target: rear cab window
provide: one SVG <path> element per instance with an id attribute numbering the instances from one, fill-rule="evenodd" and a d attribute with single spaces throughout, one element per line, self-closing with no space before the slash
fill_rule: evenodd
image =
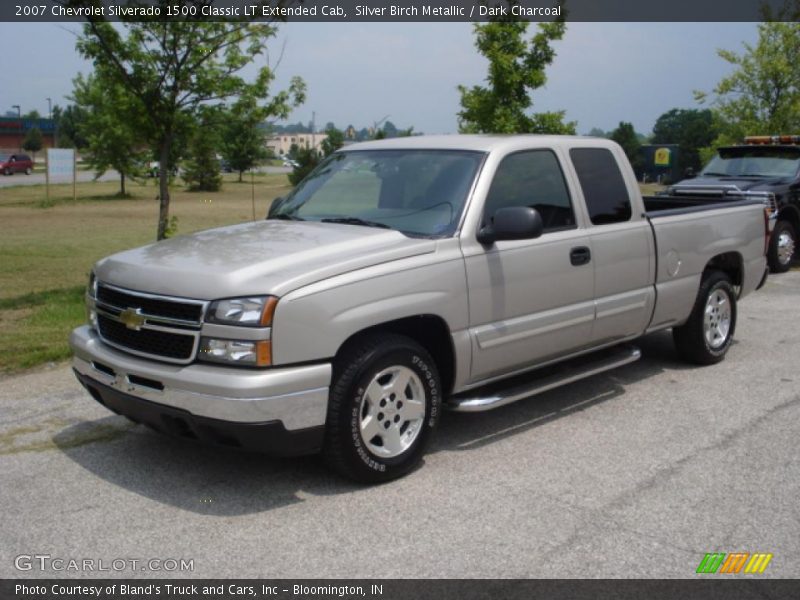
<path id="1" fill-rule="evenodd" d="M 631 201 L 628 190 L 616 159 L 610 150 L 606 148 L 571 148 L 569 153 L 575 169 L 582 189 L 591 223 L 595 225 L 600 225 L 626 222 L 631 219 L 632 213 Z"/>

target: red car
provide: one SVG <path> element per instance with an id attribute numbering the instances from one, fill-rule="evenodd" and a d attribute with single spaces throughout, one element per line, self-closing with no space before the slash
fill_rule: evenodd
<path id="1" fill-rule="evenodd" d="M 33 170 L 33 162 L 29 156 L 25 154 L 0 154 L 0 173 L 7 175 L 11 175 L 15 173 L 23 172 L 26 174 L 31 174 Z"/>

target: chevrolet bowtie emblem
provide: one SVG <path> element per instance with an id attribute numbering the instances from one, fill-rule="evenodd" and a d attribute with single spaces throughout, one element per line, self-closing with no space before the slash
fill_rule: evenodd
<path id="1" fill-rule="evenodd" d="M 128 308 L 119 313 L 119 320 L 129 329 L 139 331 L 145 322 L 145 318 L 142 314 L 139 308 Z"/>

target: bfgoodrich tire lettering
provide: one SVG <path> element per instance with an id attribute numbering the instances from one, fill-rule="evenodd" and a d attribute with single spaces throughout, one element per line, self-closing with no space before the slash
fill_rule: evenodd
<path id="1" fill-rule="evenodd" d="M 736 322 L 737 312 L 735 292 L 730 279 L 725 273 L 718 271 L 710 271 L 704 275 L 692 313 L 685 324 L 673 329 L 673 338 L 679 354 L 687 361 L 703 365 L 713 364 L 723 360 L 732 342 Z"/>
<path id="2" fill-rule="evenodd" d="M 441 384 L 436 365 L 426 350 L 409 338 L 391 333 L 366 336 L 343 353 L 336 363 L 330 398 L 323 455 L 328 464 L 344 475 L 359 482 L 376 483 L 390 480 L 406 474 L 420 462 L 429 438 L 436 426 L 441 410 Z"/>

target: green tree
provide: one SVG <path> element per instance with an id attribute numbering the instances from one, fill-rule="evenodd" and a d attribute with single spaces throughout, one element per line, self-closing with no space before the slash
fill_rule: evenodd
<path id="1" fill-rule="evenodd" d="M 297 163 L 297 165 L 288 176 L 289 182 L 294 186 L 300 183 L 319 163 L 321 158 L 318 152 L 312 148 L 304 146 L 300 148 L 294 153 L 293 158 Z"/>
<path id="2" fill-rule="evenodd" d="M 76 105 L 71 104 L 62 110 L 57 104 L 53 109 L 53 119 L 55 123 L 57 146 L 63 148 L 74 148 L 81 149 L 87 146 L 88 142 L 81 132 L 84 128 L 83 123 L 86 118 L 85 111 Z"/>
<path id="3" fill-rule="evenodd" d="M 682 173 L 690 168 L 697 172 L 701 167 L 703 162 L 700 155 L 700 149 L 709 146 L 713 143 L 719 132 L 718 127 L 711 110 L 707 109 L 682 109 L 674 108 L 660 116 L 654 125 L 652 140 L 652 144 L 675 144 L 679 145 L 678 160 L 678 167 Z"/>
<path id="4" fill-rule="evenodd" d="M 23 141 L 22 148 L 27 151 L 32 153 L 35 161 L 35 153 L 41 150 L 43 146 L 43 138 L 41 130 L 34 125 L 27 133 Z"/>
<path id="5" fill-rule="evenodd" d="M 40 114 L 37 110 L 34 109 L 23 115 L 22 116 L 23 119 L 35 120 L 41 119 L 41 115 Z"/>
<path id="6" fill-rule="evenodd" d="M 539 23 L 537 32 L 531 39 L 527 39 L 528 22 L 505 17 L 486 23 L 474 25 L 477 50 L 490 61 L 485 86 L 457 86 L 461 96 L 461 110 L 458 114 L 459 128 L 462 133 L 543 133 L 574 134 L 576 122 L 564 122 L 565 111 L 528 114 L 533 104 L 531 92 L 543 86 L 547 81 L 545 68 L 553 62 L 556 55 L 551 43 L 562 38 L 567 29 L 562 16 L 555 22 Z"/>
<path id="7" fill-rule="evenodd" d="M 293 158 L 298 164 L 289 175 L 289 180 L 292 185 L 297 185 L 303 179 L 326 157 L 332 154 L 344 144 L 344 132 L 333 127 L 328 127 L 325 132 L 328 136 L 320 143 L 321 152 L 309 147 L 303 147 L 294 152 Z"/>
<path id="8" fill-rule="evenodd" d="M 238 172 L 240 183 L 243 177 L 243 172 L 254 167 L 261 161 L 267 158 L 266 139 L 266 130 L 260 127 L 266 115 L 253 97 L 242 97 L 229 110 L 225 111 L 223 119 L 221 143 L 221 154 L 233 170 Z"/>
<path id="9" fill-rule="evenodd" d="M 219 160 L 217 158 L 215 149 L 218 143 L 215 126 L 214 118 L 209 111 L 202 116 L 200 125 L 195 129 L 191 140 L 189 158 L 182 174 L 182 178 L 186 183 L 190 191 L 203 191 L 214 192 L 219 190 L 222 185 Z M 161 164 L 161 172 L 163 173 L 165 167 Z"/>
<path id="10" fill-rule="evenodd" d="M 340 130 L 334 127 L 330 127 L 325 130 L 325 133 L 328 137 L 321 142 L 321 147 L 323 156 L 327 157 L 338 149 L 342 147 L 344 143 L 344 133 Z"/>
<path id="11" fill-rule="evenodd" d="M 143 116 L 137 113 L 138 106 L 120 86 L 102 79 L 100 73 L 84 77 L 81 73 L 73 81 L 74 90 L 72 98 L 85 115 L 79 126 L 80 135 L 86 142 L 84 157 L 98 178 L 109 169 L 116 170 L 120 176 L 120 196 L 126 196 L 126 178 L 134 177 L 140 173 L 146 158 L 140 124 Z"/>
<path id="12" fill-rule="evenodd" d="M 588 136 L 593 137 L 604 138 L 608 138 L 610 134 L 599 128 L 593 127 L 587 134 Z"/>
<path id="13" fill-rule="evenodd" d="M 151 146 L 156 149 L 161 167 L 159 181 L 159 211 L 157 239 L 163 239 L 169 226 L 169 174 L 172 169 L 173 143 L 195 121 L 202 107 L 233 97 L 246 96 L 263 99 L 266 112 L 280 118 L 286 118 L 292 106 L 304 101 L 305 85 L 299 78 L 293 78 L 289 87 L 266 100 L 275 73 L 266 65 L 258 70 L 252 83 L 246 82 L 241 71 L 266 51 L 266 42 L 275 35 L 276 29 L 272 24 L 237 21 L 187 21 L 125 20 L 114 26 L 104 19 L 94 17 L 85 26 L 76 46 L 80 54 L 93 62 L 95 70 L 103 79 L 119 85 L 138 106 L 136 112 L 146 115 L 141 129 Z M 176 0 L 159 0 L 155 3 L 165 14 L 167 6 L 177 4 Z M 69 0 L 70 6 L 92 6 L 95 0 Z M 190 0 L 180 0 L 180 4 L 197 5 Z"/>
<path id="14" fill-rule="evenodd" d="M 722 128 L 715 145 L 738 142 L 746 135 L 794 134 L 800 130 L 800 26 L 795 17 L 794 22 L 771 21 L 758 24 L 758 40 L 755 46 L 743 43 L 744 50 L 741 54 L 728 50 L 718 50 L 718 55 L 733 67 L 733 72 L 718 83 L 710 96 L 711 105 Z M 787 2 L 775 18 L 767 9 L 764 13 L 765 19 L 784 18 L 788 15 L 800 16 L 798 9 L 799 4 L 795 1 L 793 9 Z M 695 92 L 696 98 L 702 103 L 709 99 L 709 93 Z"/>
<path id="15" fill-rule="evenodd" d="M 641 150 L 641 146 L 638 135 L 635 131 L 634 126 L 628 122 L 620 122 L 618 127 L 610 133 L 610 139 L 614 141 L 620 145 L 624 151 L 634 170 L 638 174 L 642 165 Z"/>

